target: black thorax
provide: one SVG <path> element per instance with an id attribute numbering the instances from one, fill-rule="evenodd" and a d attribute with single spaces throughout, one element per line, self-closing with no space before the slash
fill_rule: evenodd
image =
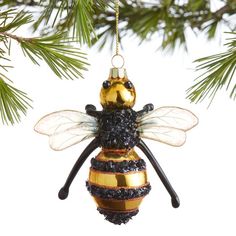
<path id="1" fill-rule="evenodd" d="M 137 129 L 137 125 L 136 121 L 137 115 L 135 111 L 131 109 L 122 109 L 112 110 L 104 109 L 98 118 L 99 129 L 98 134 L 102 147 L 106 148 L 117 149 L 129 149 L 135 146 L 139 142 L 139 137 Z"/>

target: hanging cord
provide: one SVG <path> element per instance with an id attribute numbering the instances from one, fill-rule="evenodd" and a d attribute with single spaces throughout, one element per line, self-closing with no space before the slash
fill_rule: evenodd
<path id="1" fill-rule="evenodd" d="M 123 56 L 119 53 L 119 48 L 120 44 L 119 39 L 119 2 L 120 4 L 119 0 L 115 0 L 115 28 L 116 44 L 115 53 L 112 58 L 111 62 L 113 67 L 118 68 L 122 68 L 124 65 L 124 60 Z"/>
<path id="2" fill-rule="evenodd" d="M 116 20 L 115 18 L 116 22 L 115 28 L 116 30 L 116 54 L 114 55 L 119 55 L 119 27 L 118 29 L 119 23 L 119 0 L 116 0 L 115 3 L 115 16 Z"/>

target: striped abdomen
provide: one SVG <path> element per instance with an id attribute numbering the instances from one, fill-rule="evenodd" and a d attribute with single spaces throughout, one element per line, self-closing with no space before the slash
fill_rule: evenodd
<path id="1" fill-rule="evenodd" d="M 133 149 L 128 152 L 105 150 L 101 151 L 97 156 L 91 160 L 91 166 L 89 175 L 89 179 L 87 182 L 87 186 L 88 190 L 94 198 L 100 213 L 105 215 L 106 219 L 113 223 L 117 224 L 126 223 L 130 218 L 138 213 L 138 208 L 144 196 L 148 194 L 151 188 L 150 184 L 147 180 L 146 167 L 145 161 L 138 157 L 138 156 Z"/>

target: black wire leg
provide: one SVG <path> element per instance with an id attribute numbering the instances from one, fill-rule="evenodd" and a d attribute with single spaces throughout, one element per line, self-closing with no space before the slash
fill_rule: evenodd
<path id="1" fill-rule="evenodd" d="M 173 188 L 170 183 L 161 167 L 152 153 L 145 143 L 141 140 L 140 140 L 139 144 L 136 146 L 140 148 L 147 157 L 151 163 L 155 170 L 162 182 L 166 189 L 170 195 L 171 197 L 172 205 L 174 208 L 178 208 L 180 206 L 180 202 L 178 196 Z"/>
<path id="2" fill-rule="evenodd" d="M 97 138 L 95 138 L 84 150 L 81 154 L 80 156 L 74 165 L 64 185 L 60 190 L 58 194 L 58 197 L 62 200 L 66 199 L 69 193 L 69 190 L 70 186 L 74 179 L 81 167 L 84 163 L 85 161 L 88 157 L 95 149 L 99 147 L 99 143 Z"/>
<path id="3" fill-rule="evenodd" d="M 138 113 L 136 113 L 138 117 L 141 117 L 154 109 L 154 105 L 150 103 L 148 104 L 146 104 L 143 108 L 142 110 L 138 111 L 136 112 Z"/>
<path id="4" fill-rule="evenodd" d="M 101 115 L 101 111 L 97 111 L 95 106 L 91 104 L 87 104 L 89 105 L 86 105 L 85 109 L 87 114 L 96 118 L 97 118 Z"/>

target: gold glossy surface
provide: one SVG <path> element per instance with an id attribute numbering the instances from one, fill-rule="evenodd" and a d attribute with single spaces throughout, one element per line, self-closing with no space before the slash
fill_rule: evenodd
<path id="1" fill-rule="evenodd" d="M 130 89 L 127 89 L 123 84 L 129 80 L 125 77 L 123 78 L 109 78 L 108 80 L 110 81 L 111 85 L 110 87 L 105 89 L 102 87 L 100 94 L 100 102 L 103 107 L 110 108 L 130 108 L 134 106 L 136 95 L 134 87 Z"/>
<path id="2" fill-rule="evenodd" d="M 110 200 L 104 199 L 97 197 L 93 197 L 98 207 L 105 209 L 107 209 L 115 211 L 127 211 L 134 210 L 138 208 L 142 201 L 143 197 L 139 198 L 132 199 L 126 200 L 116 200 L 112 199 Z"/>
<path id="3" fill-rule="evenodd" d="M 120 173 L 104 172 L 96 171 L 92 169 L 90 169 L 89 177 L 89 181 L 93 184 L 109 187 L 138 187 L 147 183 L 147 176 L 146 171 L 141 171 L 124 173 Z"/>
<path id="4" fill-rule="evenodd" d="M 134 160 L 139 160 L 140 158 L 136 152 L 132 148 L 130 151 L 124 150 L 107 150 L 103 149 L 96 157 L 97 160 L 104 161 L 113 161 L 117 162 L 127 160 L 125 161 Z"/>
<path id="5" fill-rule="evenodd" d="M 111 68 L 110 71 L 109 77 L 114 79 L 115 78 L 120 78 L 124 79 L 122 78 L 128 79 L 127 76 L 126 69 L 124 68 Z"/>

